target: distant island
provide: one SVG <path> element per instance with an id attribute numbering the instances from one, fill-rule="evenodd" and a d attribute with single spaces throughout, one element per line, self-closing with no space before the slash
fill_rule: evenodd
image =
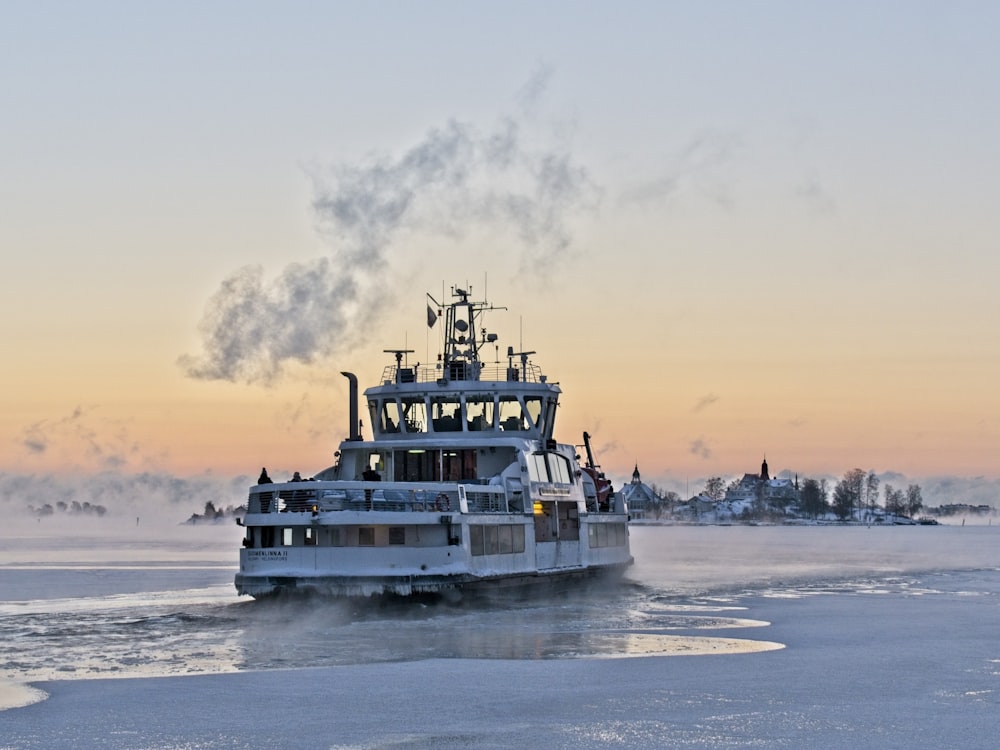
<path id="1" fill-rule="evenodd" d="M 55 516 L 86 516 L 103 517 L 107 512 L 107 508 L 102 505 L 85 502 L 74 501 L 59 501 L 55 503 L 46 503 L 40 506 L 28 505 L 29 512 L 39 518 Z"/>
<path id="2" fill-rule="evenodd" d="M 644 484 L 636 464 L 631 481 L 620 490 L 627 502 L 631 521 L 641 523 L 684 523 L 703 524 L 734 523 L 839 523 L 844 524 L 935 525 L 939 518 L 991 518 L 998 513 L 992 506 L 955 503 L 932 507 L 924 506 L 920 485 L 910 484 L 905 490 L 886 483 L 880 488 L 880 480 L 874 473 L 856 469 L 849 470 L 833 487 L 825 479 L 819 480 L 795 477 L 770 477 L 766 458 L 759 473 L 748 473 L 727 483 L 720 477 L 710 477 L 702 491 L 684 500 L 674 491 L 662 491 L 654 485 Z"/>
<path id="3" fill-rule="evenodd" d="M 184 523 L 192 525 L 196 524 L 211 523 L 220 523 L 228 521 L 235 518 L 242 518 L 246 512 L 246 506 L 242 505 L 238 506 L 228 506 L 224 509 L 217 509 L 212 501 L 208 501 L 205 505 L 203 513 L 193 513 Z"/>

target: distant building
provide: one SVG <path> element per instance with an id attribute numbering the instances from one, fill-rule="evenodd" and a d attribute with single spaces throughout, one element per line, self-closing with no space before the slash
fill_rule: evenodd
<path id="1" fill-rule="evenodd" d="M 739 505 L 746 507 L 755 503 L 762 509 L 768 506 L 779 506 L 783 508 L 799 499 L 799 491 L 797 477 L 794 482 L 789 479 L 771 478 L 765 456 L 759 474 L 747 473 L 738 481 L 733 484 L 726 490 L 725 501 L 732 506 Z"/>
<path id="2" fill-rule="evenodd" d="M 620 490 L 620 494 L 624 497 L 632 519 L 656 518 L 662 506 L 662 500 L 653 489 L 641 481 L 640 473 L 636 464 L 631 481 Z"/>

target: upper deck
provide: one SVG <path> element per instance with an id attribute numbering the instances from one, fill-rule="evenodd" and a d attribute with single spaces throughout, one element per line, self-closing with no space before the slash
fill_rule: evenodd
<path id="1" fill-rule="evenodd" d="M 454 300 L 437 312 L 428 305 L 428 323 L 432 328 L 443 313 L 442 348 L 435 363 L 411 365 L 404 360 L 412 349 L 387 349 L 385 353 L 394 354 L 395 364 L 385 367 L 379 384 L 364 390 L 375 440 L 419 440 L 434 436 L 456 438 L 474 433 L 477 442 L 506 433 L 517 433 L 518 437 L 548 439 L 552 437 L 560 387 L 555 383 L 550 383 L 539 367 L 528 359 L 534 351 L 516 351 L 510 346 L 502 356 L 497 334 L 489 332 L 483 323 L 484 313 L 498 309 L 485 302 L 470 301 L 468 291 L 453 288 Z M 483 353 L 492 358 L 493 362 L 484 361 Z"/>

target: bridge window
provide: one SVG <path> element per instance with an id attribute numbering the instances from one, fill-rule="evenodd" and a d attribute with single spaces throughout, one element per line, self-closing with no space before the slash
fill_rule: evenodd
<path id="1" fill-rule="evenodd" d="M 387 433 L 395 433 L 400 431 L 399 423 L 400 423 L 398 406 L 394 399 L 388 399 L 381 402 L 381 408 L 378 414 L 378 419 L 379 431 L 384 434 Z"/>
<path id="2" fill-rule="evenodd" d="M 460 400 L 456 397 L 434 397 L 432 401 L 433 429 L 437 432 L 447 432 L 462 431 L 461 407 Z"/>
<path id="3" fill-rule="evenodd" d="M 466 407 L 468 422 L 468 429 L 473 431 L 492 430 L 494 423 L 494 402 L 492 396 L 473 396 L 466 399 Z"/>
<path id="4" fill-rule="evenodd" d="M 422 397 L 405 397 L 401 399 L 402 414 L 406 432 L 425 432 L 427 429 L 427 415 L 425 402 Z"/>
<path id="5" fill-rule="evenodd" d="M 523 411 L 520 403 L 515 396 L 502 396 L 499 400 L 499 421 L 501 428 L 505 431 L 522 431 L 526 429 Z"/>
<path id="6" fill-rule="evenodd" d="M 542 397 L 525 397 L 524 401 L 527 414 L 532 424 L 537 428 L 541 427 L 542 401 Z"/>

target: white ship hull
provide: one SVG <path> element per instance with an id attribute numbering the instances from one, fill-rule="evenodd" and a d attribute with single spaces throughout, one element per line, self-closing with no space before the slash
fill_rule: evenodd
<path id="1" fill-rule="evenodd" d="M 243 522 L 248 528 L 271 529 L 267 545 L 241 549 L 236 586 L 239 593 L 257 597 L 292 591 L 347 597 L 382 595 L 448 594 L 460 591 L 529 586 L 565 579 L 622 572 L 632 561 L 627 544 L 627 516 L 620 513 L 564 513 L 561 535 L 554 538 L 549 514 L 556 505 L 541 503 L 541 518 L 536 520 L 533 506 L 530 513 L 461 511 L 472 503 L 499 504 L 498 493 L 477 493 L 478 487 L 452 486 L 449 494 L 444 484 L 422 489 L 423 496 L 434 496 L 408 504 L 385 498 L 406 495 L 412 488 L 405 485 L 376 485 L 378 489 L 365 489 L 365 483 L 311 482 L 304 491 L 301 485 L 286 484 L 284 494 L 298 493 L 298 499 L 281 501 L 282 490 L 256 488 L 250 499 L 259 511 L 262 494 L 279 495 L 278 500 L 264 500 L 269 512 L 248 513 Z M 453 511 L 437 510 L 452 493 L 460 509 Z M 543 534 L 550 537 L 546 542 L 536 538 Z M 323 511 L 324 503 L 336 509 Z M 354 503 L 361 509 L 343 508 Z"/>

